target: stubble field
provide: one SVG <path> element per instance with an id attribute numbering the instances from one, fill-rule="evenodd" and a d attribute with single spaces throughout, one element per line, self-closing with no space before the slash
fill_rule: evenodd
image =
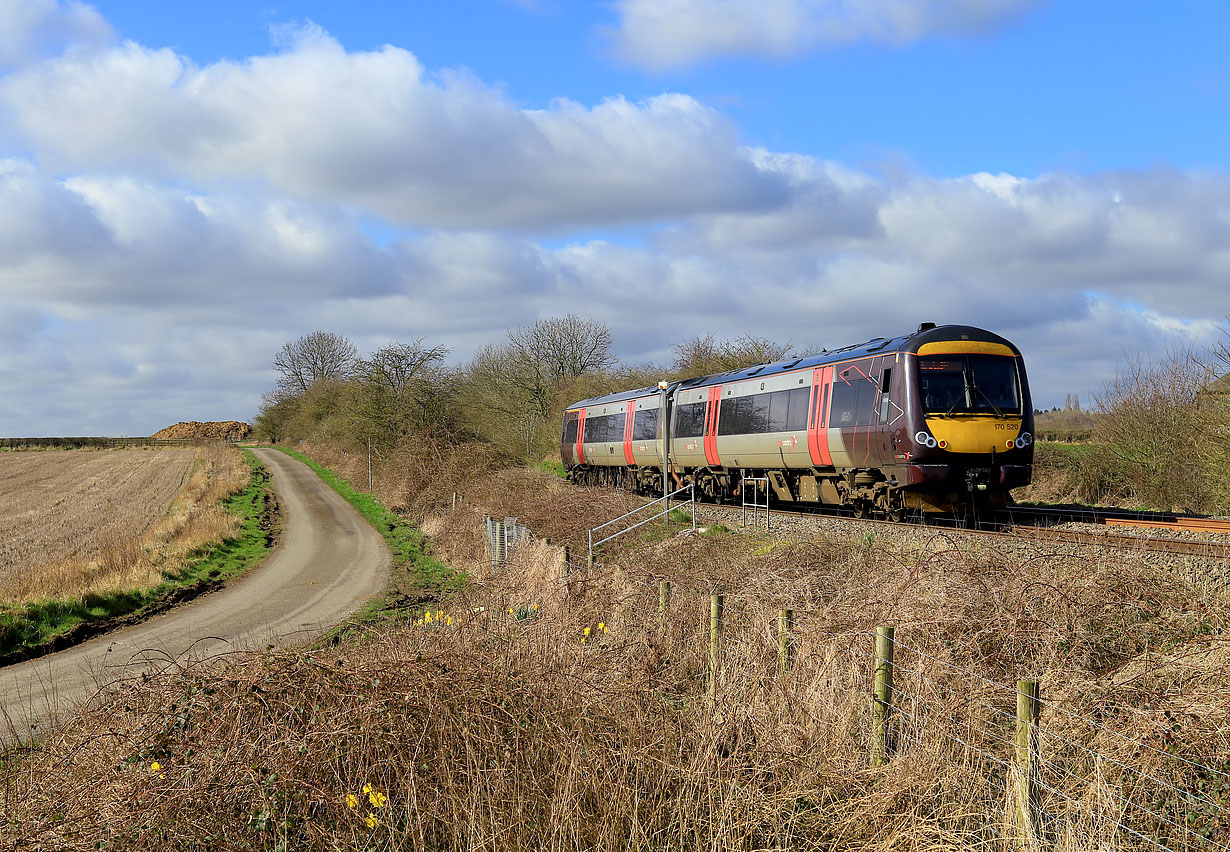
<path id="1" fill-rule="evenodd" d="M 0 603 L 15 603 L 37 599 L 137 587 L 158 582 L 163 564 L 200 542 L 219 539 L 230 522 L 216 500 L 246 483 L 248 474 L 242 455 L 235 449 L 222 447 L 0 453 Z"/>

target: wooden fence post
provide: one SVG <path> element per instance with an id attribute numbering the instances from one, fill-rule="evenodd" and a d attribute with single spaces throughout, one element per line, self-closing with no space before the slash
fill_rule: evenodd
<path id="1" fill-rule="evenodd" d="M 721 659 L 721 652 L 723 625 L 724 594 L 713 594 L 710 600 L 710 679 L 709 689 L 710 696 L 715 698 L 717 694 Z"/>
<path id="2" fill-rule="evenodd" d="M 778 648 L 779 670 L 783 675 L 791 669 L 793 656 L 793 640 L 792 636 L 793 618 L 793 612 L 789 609 L 780 609 L 778 616 Z"/>
<path id="3" fill-rule="evenodd" d="M 1018 680 L 1015 732 L 1015 747 L 1018 772 L 1017 780 L 1018 786 L 1015 812 L 1018 850 L 1028 850 L 1032 848 L 1040 807 L 1038 780 L 1038 736 L 1037 729 L 1040 707 L 1040 691 L 1038 682 L 1034 680 Z"/>
<path id="4" fill-rule="evenodd" d="M 876 635 L 876 654 L 873 711 L 873 762 L 877 765 L 884 765 L 888 763 L 891 747 L 889 732 L 890 711 L 892 704 L 894 656 L 894 640 L 895 628 L 891 626 L 879 626 Z"/>

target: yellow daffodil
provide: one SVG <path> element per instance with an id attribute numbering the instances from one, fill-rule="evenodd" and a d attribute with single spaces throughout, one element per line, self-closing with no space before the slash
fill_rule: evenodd
<path id="1" fill-rule="evenodd" d="M 346 804 L 349 808 L 353 809 L 357 806 L 358 800 L 357 796 L 352 793 L 347 793 L 345 800 Z"/>

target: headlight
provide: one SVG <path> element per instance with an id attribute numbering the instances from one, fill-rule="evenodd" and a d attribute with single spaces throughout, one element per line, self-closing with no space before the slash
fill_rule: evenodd
<path id="1" fill-rule="evenodd" d="M 919 430 L 914 437 L 916 443 L 923 445 L 929 448 L 936 448 L 938 443 L 935 438 L 926 432 Z"/>
<path id="2" fill-rule="evenodd" d="M 1030 446 L 1033 442 L 1033 438 L 1031 434 L 1026 431 L 1019 436 L 1012 443 L 1016 448 L 1021 449 Z"/>

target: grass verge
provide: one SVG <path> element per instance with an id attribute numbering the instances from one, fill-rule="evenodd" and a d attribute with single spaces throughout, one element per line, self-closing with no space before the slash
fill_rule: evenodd
<path id="1" fill-rule="evenodd" d="M 393 554 L 397 591 L 401 594 L 374 601 L 357 615 L 356 620 L 367 620 L 401 612 L 405 606 L 437 600 L 442 593 L 464 587 L 467 579 L 465 574 L 454 569 L 432 555 L 428 541 L 421 531 L 403 519 L 371 495 L 357 490 L 338 474 L 303 453 L 284 447 L 272 447 L 307 465 L 328 485 L 355 508 L 385 539 Z"/>
<path id="2" fill-rule="evenodd" d="M 164 580 L 156 586 L 35 601 L 20 604 L 0 606 L 0 666 L 39 656 L 70 646 L 117 627 L 139 621 L 219 585 L 257 564 L 269 552 L 276 534 L 277 505 L 270 486 L 270 474 L 251 453 L 244 451 L 251 473 L 250 486 L 222 502 L 226 510 L 242 520 L 237 535 L 195 549 L 172 571 L 163 571 Z"/>

